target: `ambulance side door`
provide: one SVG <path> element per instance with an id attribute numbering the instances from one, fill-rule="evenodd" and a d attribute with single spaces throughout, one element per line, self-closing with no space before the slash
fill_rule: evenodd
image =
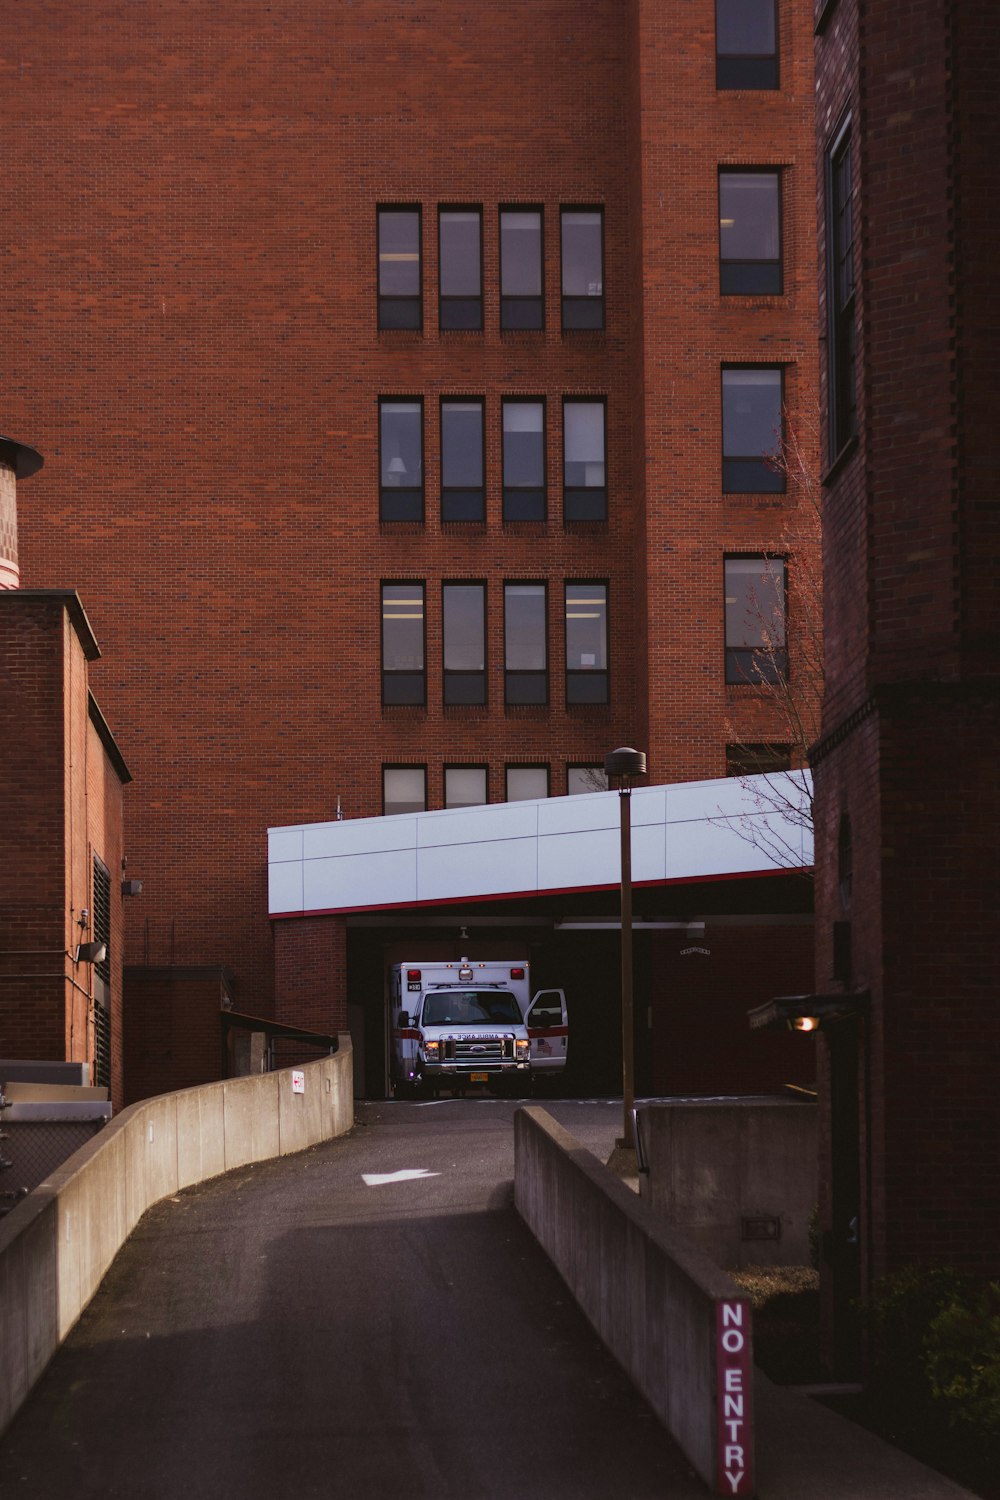
<path id="1" fill-rule="evenodd" d="M 532 1071 L 541 1074 L 562 1072 L 566 1065 L 568 1046 L 568 1020 L 565 993 L 563 989 L 541 990 L 535 994 L 528 1009 L 526 1020 L 530 1046 L 529 1053 Z"/>

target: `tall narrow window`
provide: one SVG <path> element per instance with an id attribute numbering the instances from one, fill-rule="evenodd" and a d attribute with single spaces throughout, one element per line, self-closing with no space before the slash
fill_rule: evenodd
<path id="1" fill-rule="evenodd" d="M 786 624 L 786 569 L 784 559 L 755 555 L 725 558 L 725 682 L 732 684 L 778 683 L 787 673 Z"/>
<path id="2" fill-rule="evenodd" d="M 426 811 L 426 768 L 422 766 L 384 766 L 382 774 L 383 784 L 383 811 L 386 816 Z"/>
<path id="3" fill-rule="evenodd" d="M 561 220 L 562 323 L 563 330 L 604 329 L 603 212 L 599 209 L 574 209 L 562 209 Z"/>
<path id="4" fill-rule="evenodd" d="M 448 399 L 441 403 L 441 517 L 443 521 L 483 521 L 485 517 L 484 459 L 484 420 L 482 399 L 460 400 Z"/>
<path id="5" fill-rule="evenodd" d="M 549 769 L 547 765 L 540 764 L 531 766 L 508 765 L 506 769 L 506 800 L 510 802 L 545 798 L 549 797 Z"/>
<path id="6" fill-rule="evenodd" d="M 827 156 L 826 168 L 827 224 L 828 410 L 830 459 L 834 459 L 857 432 L 855 288 L 851 147 L 850 121 L 840 129 Z"/>
<path id="7" fill-rule="evenodd" d="M 419 330 L 422 326 L 421 279 L 421 216 L 419 208 L 379 208 L 377 218 L 378 248 L 378 325 L 380 329 L 404 329 Z"/>
<path id="8" fill-rule="evenodd" d="M 540 209 L 500 209 L 501 328 L 505 330 L 539 330 L 543 328 L 542 229 L 542 214 Z"/>
<path id="9" fill-rule="evenodd" d="M 783 372 L 781 367 L 724 367 L 722 377 L 723 487 L 724 493 L 783 493 L 786 486 L 785 474 L 780 462 L 783 433 L 782 413 L 783 397 Z"/>
<path id="10" fill-rule="evenodd" d="M 578 795 L 608 790 L 608 778 L 603 766 L 599 764 L 572 764 L 567 766 L 567 795 Z"/>
<path id="11" fill-rule="evenodd" d="M 511 400 L 503 401 L 503 520 L 508 521 L 544 521 L 546 517 L 546 479 L 544 402 Z"/>
<path id="12" fill-rule="evenodd" d="M 607 496 L 605 455 L 606 439 L 606 410 L 604 401 L 566 400 L 563 407 L 564 427 L 564 520 L 569 521 L 602 521 L 607 519 Z"/>
<path id="13" fill-rule="evenodd" d="M 780 177 L 779 171 L 744 171 L 722 170 L 719 175 L 720 251 L 720 289 L 723 294 L 776 295 L 782 292 Z"/>
<path id="14" fill-rule="evenodd" d="M 505 587 L 504 619 L 505 639 L 505 700 L 508 705 L 545 704 L 548 698 L 546 603 L 546 588 L 544 583 L 507 583 Z"/>
<path id="15" fill-rule="evenodd" d="M 479 330 L 483 327 L 481 243 L 482 212 L 479 208 L 441 209 L 439 216 L 439 323 L 442 330 Z"/>
<path id="16" fill-rule="evenodd" d="M 777 89 L 779 82 L 776 7 L 776 0 L 716 0 L 716 84 L 718 89 Z"/>
<path id="17" fill-rule="evenodd" d="M 486 703 L 485 638 L 485 586 L 480 583 L 446 583 L 443 587 L 443 633 L 444 703 L 450 705 L 480 705 Z"/>
<path id="18" fill-rule="evenodd" d="M 609 702 L 607 648 L 607 585 L 602 583 L 566 583 L 565 593 L 567 702 L 571 704 L 602 704 Z"/>
<path id="19" fill-rule="evenodd" d="M 379 405 L 380 437 L 380 519 L 384 521 L 422 521 L 424 516 L 423 455 L 423 410 L 421 401 L 382 398 Z"/>
<path id="20" fill-rule="evenodd" d="M 382 583 L 382 700 L 384 705 L 421 705 L 425 703 L 424 586 L 422 582 Z"/>
<path id="21" fill-rule="evenodd" d="M 485 805 L 487 801 L 487 768 L 483 766 L 445 766 L 444 774 L 445 808 L 461 808 Z"/>

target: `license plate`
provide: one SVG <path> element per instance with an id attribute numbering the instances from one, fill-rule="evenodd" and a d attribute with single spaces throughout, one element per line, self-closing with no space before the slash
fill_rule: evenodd
<path id="1" fill-rule="evenodd" d="M 487 1072 L 470 1072 L 470 1082 L 475 1083 L 487 1083 L 489 1076 Z"/>

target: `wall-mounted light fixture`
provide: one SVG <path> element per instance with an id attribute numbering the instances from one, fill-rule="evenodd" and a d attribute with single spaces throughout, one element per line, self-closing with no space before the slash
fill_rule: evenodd
<path id="1" fill-rule="evenodd" d="M 96 964 L 104 962 L 107 957 L 107 946 L 105 942 L 94 941 L 78 945 L 75 951 L 74 962 L 78 964 L 82 962 Z"/>

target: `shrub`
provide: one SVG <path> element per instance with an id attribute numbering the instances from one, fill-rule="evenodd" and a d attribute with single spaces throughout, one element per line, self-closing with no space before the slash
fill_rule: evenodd
<path id="1" fill-rule="evenodd" d="M 950 1426 L 990 1448 L 1000 1448 L 1000 1283 L 992 1282 L 966 1298 L 949 1301 L 932 1320 L 926 1333 L 924 1365 L 932 1396 L 944 1409 Z"/>

